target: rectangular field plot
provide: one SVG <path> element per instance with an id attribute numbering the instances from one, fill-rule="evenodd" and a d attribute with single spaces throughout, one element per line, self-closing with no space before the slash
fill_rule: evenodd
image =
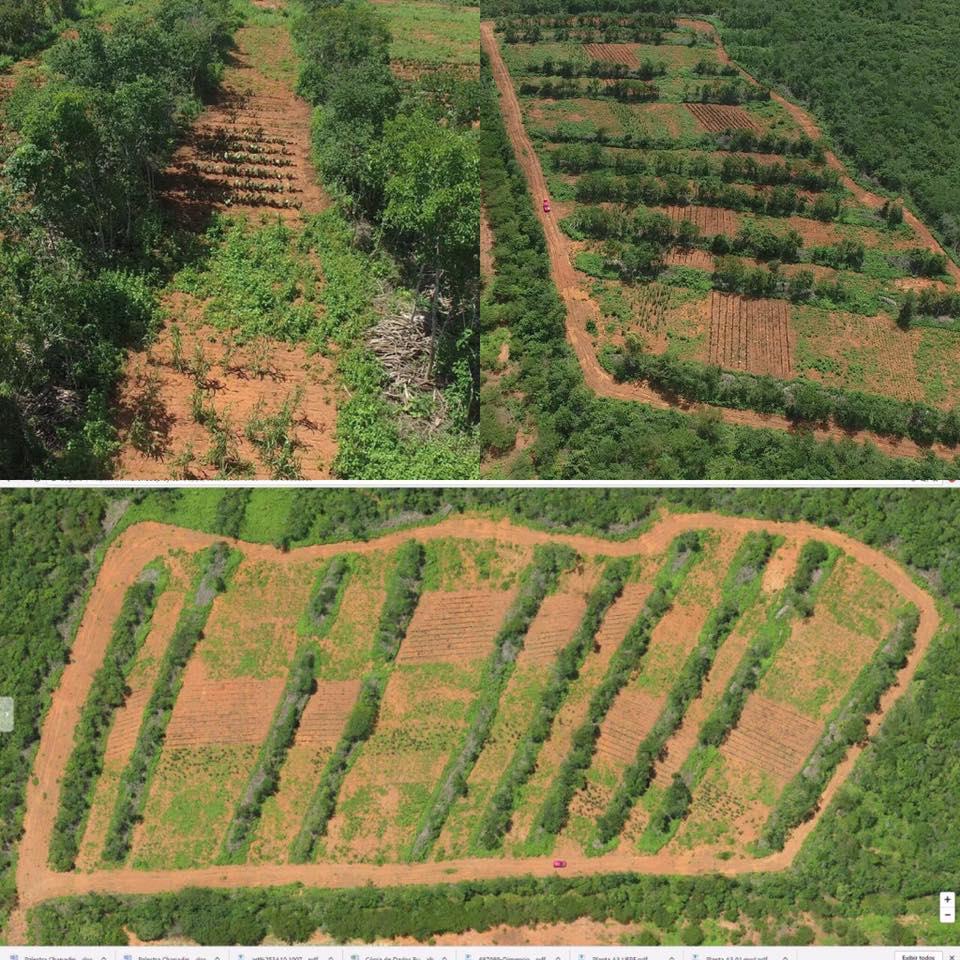
<path id="1" fill-rule="evenodd" d="M 550 674 L 551 665 L 559 652 L 573 637 L 586 609 L 588 593 L 596 583 L 600 568 L 596 562 L 587 562 L 582 568 L 564 575 L 555 593 L 546 597 L 527 633 L 514 670 L 501 698 L 500 707 L 488 740 L 469 778 L 466 795 L 458 799 L 451 811 L 434 851 L 435 860 L 468 855 L 473 830 L 517 744 L 526 731 Z"/>
<path id="2" fill-rule="evenodd" d="M 757 132 L 761 130 L 761 125 L 746 111 L 742 107 L 711 104 L 687 103 L 687 108 L 701 126 L 709 132 L 722 132 L 729 129 L 745 129 Z"/>
<path id="3" fill-rule="evenodd" d="M 216 598 L 197 652 L 210 680 L 251 679 L 283 679 L 297 644 L 296 624 L 307 604 L 317 569 L 317 564 L 305 563 L 283 566 L 245 558 L 235 572 L 225 592 Z M 270 596 L 270 605 L 263 604 L 263 596 Z"/>
<path id="4" fill-rule="evenodd" d="M 812 616 L 795 620 L 788 638 L 773 659 L 755 691 L 748 698 L 739 721 L 720 748 L 710 753 L 710 764 L 701 782 L 695 787 L 689 815 L 666 850 L 708 849 L 738 858 L 750 856 L 750 844 L 757 839 L 785 784 L 796 775 L 823 733 L 825 721 L 842 700 L 859 673 L 892 627 L 900 598 L 888 583 L 849 556 L 841 555 L 817 597 Z"/>
<path id="5" fill-rule="evenodd" d="M 709 354 L 711 364 L 732 370 L 742 370 L 784 379 L 791 377 L 793 371 L 790 320 L 790 304 L 783 300 L 744 297 L 738 294 L 726 294 L 713 290 L 710 299 L 710 321 Z"/>
<path id="6" fill-rule="evenodd" d="M 840 311 L 828 311 L 804 306 L 794 309 L 794 328 L 797 340 L 796 358 L 797 372 L 831 386 L 853 388 L 887 395 L 906 402 L 924 402 L 942 409 L 951 409 L 960 399 L 960 335 L 949 331 L 915 327 L 906 331 L 899 328 L 893 318 L 884 314 L 872 318 Z"/>
<path id="7" fill-rule="evenodd" d="M 634 51 L 634 45 L 626 43 L 587 43 L 582 46 L 584 51 L 591 60 L 609 63 L 618 63 L 633 68 L 639 66 L 639 62 Z"/>
<path id="8" fill-rule="evenodd" d="M 239 746 L 216 745 L 191 748 L 165 749 L 151 777 L 150 790 L 142 822 L 135 828 L 130 863 L 135 869 L 182 869 L 208 865 L 214 861 L 235 804 L 246 783 L 259 747 L 253 745 Z"/>
<path id="9" fill-rule="evenodd" d="M 451 591 L 426 593 L 420 600 L 397 658 L 398 664 L 441 662 L 457 663 L 464 659 L 471 660 L 485 656 L 513 597 L 505 591 Z"/>

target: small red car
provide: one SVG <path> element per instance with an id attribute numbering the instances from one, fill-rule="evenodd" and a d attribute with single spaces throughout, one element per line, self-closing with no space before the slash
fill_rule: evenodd
<path id="1" fill-rule="evenodd" d="M 567 861 L 562 859 L 555 859 L 553 862 L 553 868 L 565 868 L 567 865 Z"/>
<path id="2" fill-rule="evenodd" d="M 546 213 L 550 213 L 551 209 L 549 199 L 544 197 L 543 202 L 543 211 Z"/>

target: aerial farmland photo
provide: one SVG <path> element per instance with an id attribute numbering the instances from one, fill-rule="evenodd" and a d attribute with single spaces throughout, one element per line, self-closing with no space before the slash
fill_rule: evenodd
<path id="1" fill-rule="evenodd" d="M 602 490 L 64 489 L 0 493 L 3 575 L 0 579 L 0 930 L 9 944 L 555 943 L 642 944 L 939 944 L 950 934 L 937 921 L 937 893 L 955 878 L 960 829 L 953 805 L 960 783 L 958 501 L 954 491 L 826 489 Z"/>
<path id="2" fill-rule="evenodd" d="M 479 472 L 477 355 L 479 190 L 478 157 L 479 6 L 430 0 L 0 0 L 0 479 L 469 479 Z"/>
<path id="3" fill-rule="evenodd" d="M 831 0 L 707 0 L 701 4 L 490 0 L 482 7 L 483 142 L 481 416 L 484 475 L 503 478 L 957 478 L 960 449 L 960 131 L 953 108 L 960 15 L 949 1 L 924 0 L 900 11 L 895 4 L 854 4 Z"/>

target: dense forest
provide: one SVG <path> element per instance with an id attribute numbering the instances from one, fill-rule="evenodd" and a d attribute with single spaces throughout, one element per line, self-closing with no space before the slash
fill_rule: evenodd
<path id="1" fill-rule="evenodd" d="M 733 57 L 761 80 L 782 86 L 788 95 L 808 105 L 826 124 L 833 141 L 861 172 L 875 179 L 890 192 L 905 192 L 956 255 L 960 255 L 960 133 L 956 105 L 960 90 L 960 76 L 956 68 L 956 54 L 960 46 L 960 18 L 952 0 L 920 0 L 907 4 L 894 0 L 880 0 L 867 4 L 851 0 L 779 0 L 774 4 L 760 0 L 719 0 L 724 41 Z"/>
<path id="2" fill-rule="evenodd" d="M 318 928 L 336 940 L 410 936 L 589 917 L 645 924 L 651 943 L 668 937 L 692 944 L 702 943 L 716 920 L 729 920 L 732 940 L 754 931 L 766 943 L 810 943 L 814 923 L 831 942 L 908 944 L 938 936 L 923 920 L 935 911 L 936 891 L 955 873 L 960 827 L 950 805 L 960 786 L 960 759 L 952 746 L 960 737 L 960 712 L 954 690 L 960 681 L 960 640 L 953 617 L 932 647 L 910 692 L 891 713 L 878 740 L 810 838 L 792 871 L 743 879 L 610 876 L 565 880 L 518 879 L 426 887 L 353 890 L 188 891 L 151 898 L 100 896 L 58 901 L 32 911 L 32 936 L 38 943 L 126 942 L 124 923 L 146 940 L 182 935 L 209 944 L 258 942 L 270 933 L 287 941 L 302 941 Z M 82 595 L 108 527 L 154 516 L 219 533 L 235 532 L 287 546 L 356 537 L 458 511 L 475 510 L 557 530 L 582 530 L 621 537 L 636 535 L 657 509 L 710 510 L 782 520 L 804 520 L 836 528 L 893 554 L 944 601 L 944 609 L 960 606 L 960 520 L 957 497 L 949 491 L 808 489 L 784 490 L 337 490 L 208 490 L 8 492 L 0 496 L 0 534 L 4 547 L 1 671 L 12 679 L 21 720 L 15 736 L 3 740 L 0 760 L 5 809 L 19 811 L 44 702 L 68 653 Z M 10 866 L 19 827 L 18 815 L 7 819 L 2 836 L 4 911 L 14 896 Z"/>

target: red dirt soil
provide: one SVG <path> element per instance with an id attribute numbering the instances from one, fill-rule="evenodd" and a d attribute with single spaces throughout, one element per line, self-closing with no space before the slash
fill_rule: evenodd
<path id="1" fill-rule="evenodd" d="M 294 746 L 334 746 L 338 741 L 343 729 L 346 719 L 355 703 L 362 684 L 360 680 L 347 680 L 343 681 L 320 681 L 305 708 L 294 741 Z"/>
<path id="2" fill-rule="evenodd" d="M 430 591 L 422 595 L 396 658 L 397 663 L 431 663 L 444 662 L 457 663 L 486 657 L 491 651 L 493 641 L 504 615 L 515 597 L 514 591 Z"/>
<path id="3" fill-rule="evenodd" d="M 250 35 L 259 28 L 247 27 L 236 31 L 236 49 L 232 52 L 217 101 L 202 113 L 186 143 L 176 151 L 171 166 L 164 176 L 165 199 L 185 220 L 203 222 L 215 211 L 253 215 L 268 213 L 290 220 L 298 219 L 300 212 L 314 213 L 325 209 L 331 203 L 318 183 L 310 159 L 311 107 L 283 83 L 265 75 L 247 46 Z M 279 59 L 290 55 L 291 43 L 288 31 L 278 32 L 274 56 Z"/>
<path id="4" fill-rule="evenodd" d="M 794 776 L 817 743 L 822 731 L 821 725 L 788 706 L 774 702 L 755 693 L 748 699 L 739 722 L 731 732 L 723 748 L 723 753 L 737 761 L 768 773 L 783 784 Z"/>
<path id="5" fill-rule="evenodd" d="M 598 329 L 601 325 L 598 306 L 579 285 L 570 254 L 570 242 L 560 229 L 555 218 L 542 212 L 541 199 L 550 194 L 539 160 L 523 125 L 521 108 L 494 34 L 492 21 L 481 21 L 481 44 L 489 56 L 493 75 L 500 94 L 500 109 L 516 160 L 524 171 L 532 198 L 535 213 L 544 229 L 551 266 L 551 277 L 567 309 L 566 334 L 580 364 L 587 387 L 597 394 L 612 399 L 639 402 L 660 409 L 678 409 L 689 414 L 709 410 L 716 411 L 724 422 L 736 426 L 774 429 L 792 433 L 808 431 L 817 439 L 838 441 L 847 438 L 871 443 L 888 456 L 920 458 L 929 450 L 939 457 L 952 460 L 958 452 L 942 443 L 923 448 L 908 438 L 892 438 L 865 431 L 850 432 L 835 425 L 799 428 L 784 416 L 747 410 L 737 410 L 669 399 L 645 383 L 629 382 L 619 383 L 601 366 L 594 350 L 592 338 L 586 328 L 590 320 Z"/>
<path id="6" fill-rule="evenodd" d="M 244 436 L 244 427 L 261 405 L 264 415 L 274 415 L 299 388 L 302 392 L 291 432 L 303 479 L 328 479 L 337 450 L 335 436 L 338 391 L 333 358 L 308 353 L 306 346 L 265 339 L 237 349 L 230 344 L 229 335 L 202 322 L 202 307 L 191 295 L 175 293 L 165 303 L 181 331 L 182 354 L 188 364 L 198 345 L 212 366 L 205 380 L 205 403 L 229 421 L 239 457 L 250 464 L 252 475 L 260 480 L 271 476 L 253 444 Z M 116 420 L 123 445 L 114 469 L 116 478 L 136 480 L 182 479 L 211 479 L 217 476 L 217 467 L 203 461 L 213 441 L 208 428 L 194 420 L 191 399 L 197 384 L 191 372 L 173 367 L 173 324 L 166 326 L 149 349 L 129 355 L 118 395 Z M 138 412 L 147 420 L 154 440 L 154 450 L 148 453 L 133 447 L 129 430 Z M 195 459 L 185 468 L 173 464 L 190 447 Z"/>
<path id="7" fill-rule="evenodd" d="M 710 363 L 730 370 L 744 370 L 758 374 L 766 374 L 783 379 L 789 378 L 793 371 L 789 305 L 785 301 L 776 299 L 747 298 L 737 294 L 727 294 L 712 290 L 710 296 L 710 317 L 709 350 Z"/>
<path id="8" fill-rule="evenodd" d="M 282 679 L 260 680 L 249 678 L 226 680 L 209 680 L 203 660 L 195 656 L 190 662 L 184 674 L 183 686 L 177 697 L 168 726 L 165 744 L 166 749 L 212 745 L 260 744 L 264 741 L 270 728 L 272 716 L 284 687 Z M 257 704 L 257 709 L 251 709 L 251 704 Z"/>
<path id="9" fill-rule="evenodd" d="M 748 113 L 738 106 L 694 103 L 687 103 L 686 107 L 702 127 L 709 132 L 722 132 L 732 129 L 746 129 L 761 132 L 761 125 Z"/>
<path id="10" fill-rule="evenodd" d="M 73 736 L 94 675 L 101 663 L 126 590 L 149 561 L 171 550 L 199 551 L 225 538 L 154 522 L 142 522 L 127 529 L 109 546 L 83 615 L 71 654 L 44 721 L 31 779 L 27 783 L 24 831 L 19 850 L 16 877 L 19 904 L 6 929 L 7 942 L 25 942 L 27 909 L 48 898 L 93 892 L 154 893 L 198 886 L 227 888 L 295 883 L 327 887 L 409 883 L 436 883 L 524 875 L 551 876 L 554 872 L 550 858 L 504 860 L 485 858 L 416 864 L 340 864 L 213 866 L 190 870 L 141 871 L 129 868 L 87 873 L 55 873 L 47 867 L 47 855 L 59 801 L 59 788 L 73 745 Z M 875 736 L 886 712 L 906 690 L 941 623 L 935 600 L 915 583 L 909 573 L 888 556 L 834 530 L 803 522 L 786 523 L 712 514 L 666 514 L 641 536 L 625 542 L 582 535 L 550 534 L 501 521 L 458 516 L 420 529 L 398 531 L 366 542 L 317 545 L 283 553 L 271 546 L 230 541 L 250 559 L 279 564 L 327 559 L 346 550 L 364 554 L 396 548 L 412 537 L 422 542 L 448 537 L 494 539 L 528 548 L 547 543 L 563 543 L 584 555 L 661 556 L 676 536 L 685 531 L 710 529 L 740 535 L 759 530 L 801 539 L 816 538 L 836 546 L 877 573 L 907 601 L 916 604 L 920 615 L 915 647 L 869 723 L 868 736 Z M 738 873 L 779 870 L 789 865 L 820 816 L 794 831 L 782 852 L 760 861 L 727 863 L 714 857 L 688 853 L 662 853 L 648 858 L 620 852 L 594 858 L 579 857 L 568 862 L 568 876 L 624 870 L 652 873 Z M 821 797 L 820 811 L 826 809 L 867 745 L 862 743 L 849 750 Z"/>
<path id="11" fill-rule="evenodd" d="M 624 64 L 629 67 L 635 67 L 640 66 L 633 48 L 630 44 L 604 43 L 588 43 L 583 45 L 584 51 L 593 59 L 599 61 Z"/>

